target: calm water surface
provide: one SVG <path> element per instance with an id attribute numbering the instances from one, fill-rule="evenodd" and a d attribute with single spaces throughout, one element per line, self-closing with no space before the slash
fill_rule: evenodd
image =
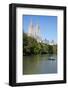
<path id="1" fill-rule="evenodd" d="M 25 75 L 30 74 L 28 75 L 33 74 L 47 74 L 51 73 L 49 74 L 53 73 L 57 73 L 57 57 L 54 53 L 54 55 L 49 55 L 45 54 L 47 55 L 42 55 L 28 56 L 23 56 L 23 74 Z M 53 60 L 49 59 L 52 57 L 55 59 Z"/>

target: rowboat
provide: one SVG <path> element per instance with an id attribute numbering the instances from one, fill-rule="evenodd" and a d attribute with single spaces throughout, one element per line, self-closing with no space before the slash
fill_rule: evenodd
<path id="1" fill-rule="evenodd" d="M 57 58 L 51 57 L 49 57 L 48 60 L 55 60 Z"/>

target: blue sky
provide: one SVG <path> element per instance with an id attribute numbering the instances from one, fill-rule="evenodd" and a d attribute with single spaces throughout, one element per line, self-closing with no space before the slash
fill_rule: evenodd
<path id="1" fill-rule="evenodd" d="M 50 41 L 53 40 L 56 42 L 57 42 L 57 16 L 43 16 L 29 15 L 24 15 L 22 20 L 23 22 L 24 27 L 23 25 L 24 32 L 28 33 L 26 32 L 28 32 L 28 28 L 31 20 L 32 18 L 33 25 L 36 25 L 38 23 L 40 27 L 40 35 L 44 41 L 45 38 Z"/>

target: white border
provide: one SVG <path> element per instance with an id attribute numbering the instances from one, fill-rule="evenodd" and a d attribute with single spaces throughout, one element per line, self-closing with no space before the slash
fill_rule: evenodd
<path id="1" fill-rule="evenodd" d="M 47 10 L 37 9 L 23 8 L 17 8 L 16 11 L 16 82 L 18 83 L 29 82 L 44 81 L 50 81 L 59 80 L 63 80 L 63 26 L 62 28 L 63 24 L 63 11 L 61 10 L 51 10 L 47 9 L 49 10 L 45 9 Z M 47 74 L 33 75 L 23 75 L 22 72 L 22 63 L 23 65 L 22 60 L 23 56 L 22 55 L 22 42 L 23 44 L 22 39 L 22 29 L 23 31 L 22 26 L 23 28 L 22 24 L 23 26 L 22 21 L 22 16 L 23 14 L 27 14 L 28 16 L 28 14 L 33 15 L 44 15 L 57 16 L 58 18 L 57 22 L 58 21 L 57 25 L 58 29 L 57 27 L 58 35 L 57 33 L 58 37 L 57 35 L 58 39 L 57 37 L 58 41 L 58 56 L 57 54 L 58 58 L 57 63 L 57 67 L 58 73 L 56 74 Z"/>

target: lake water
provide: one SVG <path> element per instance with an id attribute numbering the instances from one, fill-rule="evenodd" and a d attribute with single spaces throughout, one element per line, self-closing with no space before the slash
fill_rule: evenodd
<path id="1" fill-rule="evenodd" d="M 57 56 L 54 54 L 50 55 L 46 54 L 45 55 L 41 55 L 29 56 L 23 56 L 23 74 L 25 75 L 38 74 L 48 74 L 51 73 L 49 74 L 53 73 L 57 73 Z M 52 60 L 49 58 L 53 57 L 55 59 Z"/>

